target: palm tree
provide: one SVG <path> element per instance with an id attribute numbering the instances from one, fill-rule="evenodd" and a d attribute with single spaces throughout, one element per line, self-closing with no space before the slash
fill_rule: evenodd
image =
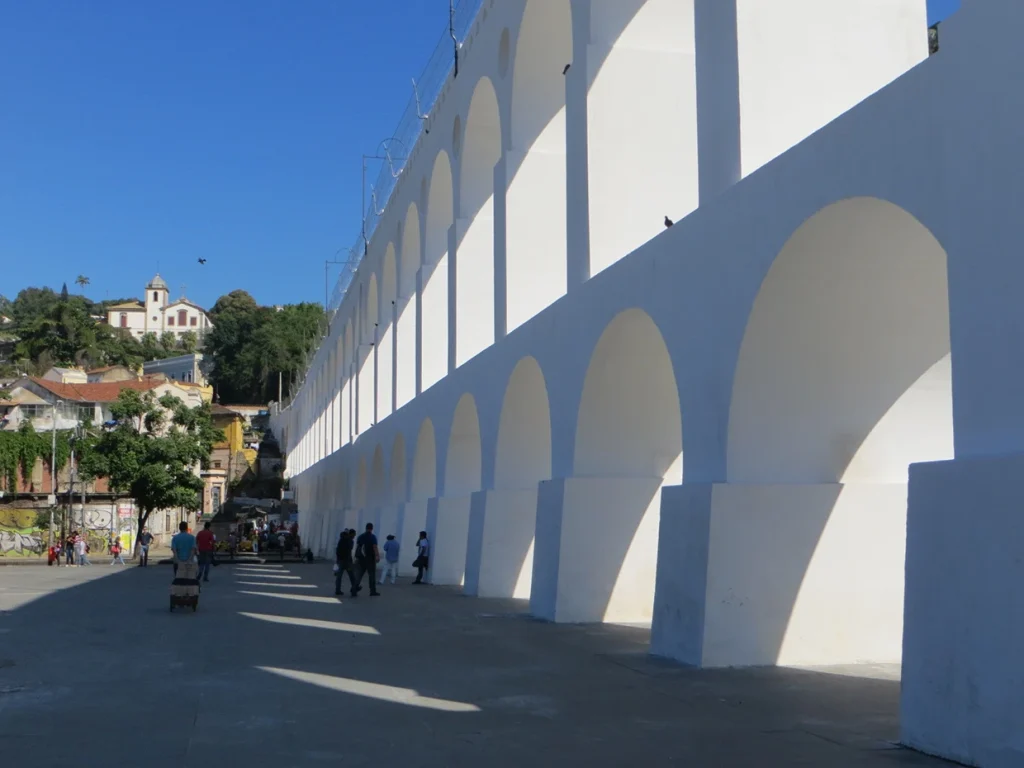
<path id="1" fill-rule="evenodd" d="M 75 281 L 84 291 L 85 286 L 86 286 L 90 283 L 90 279 L 86 276 L 80 274 Z"/>

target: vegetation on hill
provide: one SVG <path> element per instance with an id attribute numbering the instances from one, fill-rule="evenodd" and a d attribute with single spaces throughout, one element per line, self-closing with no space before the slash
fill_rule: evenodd
<path id="1" fill-rule="evenodd" d="M 220 298 L 209 312 L 215 328 L 205 337 L 204 350 L 212 365 L 209 375 L 221 402 L 239 404 L 267 402 L 278 398 L 278 376 L 280 372 L 284 398 L 288 397 L 294 382 L 305 368 L 307 357 L 319 339 L 323 328 L 324 310 L 318 303 L 304 303 L 276 308 L 259 306 L 249 293 L 237 289 Z"/>
<path id="2" fill-rule="evenodd" d="M 140 339 L 105 322 L 108 307 L 136 300 L 131 298 L 95 302 L 82 295 L 69 294 L 66 284 L 59 293 L 49 288 L 24 288 L 12 301 L 0 296 L 0 314 L 12 321 L 0 327 L 0 376 L 41 375 L 53 366 L 80 366 L 87 369 L 109 365 L 123 365 L 137 371 L 144 362 L 202 350 L 211 380 L 221 403 L 258 404 L 277 399 L 279 372 L 285 398 L 305 366 L 307 357 L 318 340 L 325 320 L 322 306 L 311 302 L 277 308 L 259 306 L 249 293 L 237 289 L 219 299 L 209 313 L 215 329 L 208 333 L 200 350 L 197 336 L 190 331 L 177 338 L 174 333 L 147 334 Z M 89 283 L 88 278 L 80 275 L 75 282 L 84 289 Z"/>

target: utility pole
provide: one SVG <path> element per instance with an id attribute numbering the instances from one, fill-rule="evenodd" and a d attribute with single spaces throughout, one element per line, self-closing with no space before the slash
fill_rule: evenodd
<path id="1" fill-rule="evenodd" d="M 282 373 L 283 372 L 279 371 L 278 378 L 278 404 L 280 409 L 282 401 Z"/>
<path id="2" fill-rule="evenodd" d="M 51 434 L 51 494 L 53 498 L 53 504 L 49 504 L 49 516 L 48 549 L 53 547 L 53 537 L 54 517 L 53 508 L 56 503 L 57 485 L 56 452 L 56 440 L 57 414 L 58 404 L 62 404 L 62 401 L 57 400 L 52 405 Z"/>

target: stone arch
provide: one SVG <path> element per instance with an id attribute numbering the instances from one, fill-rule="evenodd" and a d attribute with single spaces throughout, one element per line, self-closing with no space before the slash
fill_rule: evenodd
<path id="1" fill-rule="evenodd" d="M 396 316 L 397 292 L 397 271 L 394 245 L 389 243 L 384 256 L 382 270 L 380 306 L 380 325 L 378 329 L 377 356 L 377 419 L 382 420 L 392 413 L 395 399 L 394 389 L 396 360 L 396 330 L 394 322 Z"/>
<path id="2" fill-rule="evenodd" d="M 400 504 L 406 501 L 408 494 L 406 478 L 406 450 L 404 437 L 402 433 L 397 433 L 394 440 L 391 453 L 389 490 L 390 494 L 390 503 L 395 504 Z"/>
<path id="3" fill-rule="evenodd" d="M 371 466 L 367 503 L 370 507 L 377 507 L 385 503 L 388 491 L 387 478 L 385 471 L 384 455 L 382 446 L 378 444 L 374 451 Z"/>
<path id="4" fill-rule="evenodd" d="M 467 393 L 460 399 L 453 416 L 446 457 L 444 495 L 448 497 L 466 496 L 481 489 L 482 476 L 482 458 L 480 428 L 475 399 L 471 394 Z"/>
<path id="5" fill-rule="evenodd" d="M 504 395 L 496 445 L 495 474 L 495 489 L 500 490 L 534 489 L 540 481 L 550 479 L 552 457 L 550 413 L 546 383 L 539 365 L 533 357 L 526 357 L 519 361 L 512 373 Z"/>
<path id="6" fill-rule="evenodd" d="M 353 500 L 355 508 L 361 508 L 365 506 L 367 502 L 368 479 L 367 474 L 367 469 L 365 456 L 361 456 L 358 464 L 354 498 Z"/>
<path id="7" fill-rule="evenodd" d="M 428 418 L 423 421 L 418 434 L 416 444 L 411 478 L 410 499 L 424 501 L 437 496 L 437 469 L 435 432 L 432 421 Z"/>
<path id="8" fill-rule="evenodd" d="M 343 346 L 344 351 L 341 393 L 342 427 L 342 438 L 345 443 L 351 443 L 354 433 L 354 416 L 353 405 L 354 391 L 353 370 L 354 348 L 353 332 L 351 320 L 347 320 L 345 325 Z"/>
<path id="9" fill-rule="evenodd" d="M 502 130 L 497 96 L 492 81 L 482 76 L 474 88 L 467 116 L 460 167 L 459 218 L 457 224 L 456 281 L 456 336 L 455 365 L 461 365 L 494 342 L 494 170 L 502 155 Z"/>
<path id="10" fill-rule="evenodd" d="M 512 148 L 506 155 L 507 198 L 506 329 L 512 331 L 565 294 L 567 281 L 566 246 L 566 136 L 565 115 L 566 79 L 561 72 L 573 59 L 572 14 L 569 0 L 527 0 L 518 35 L 513 73 L 510 135 Z"/>
<path id="11" fill-rule="evenodd" d="M 546 383 L 539 365 L 533 357 L 526 357 L 518 362 L 509 379 L 501 408 L 495 451 L 495 487 L 486 498 L 486 518 L 470 528 L 471 547 L 468 554 L 467 589 L 480 596 L 525 598 L 530 596 L 532 582 L 534 539 L 537 515 L 538 483 L 550 479 L 552 470 L 552 450 L 550 412 Z"/>
<path id="12" fill-rule="evenodd" d="M 732 518 L 718 530 L 724 543 L 737 539 L 727 578 L 746 594 L 759 623 L 718 651 L 725 657 L 753 657 L 749 663 L 841 663 L 845 661 L 897 661 L 901 657 L 907 478 L 908 464 L 953 457 L 952 394 L 946 252 L 929 230 L 902 208 L 877 198 L 859 197 L 832 204 L 811 217 L 792 235 L 767 272 L 752 307 L 736 365 L 728 427 L 727 470 Z M 724 606 L 714 618 L 719 626 L 751 619 Z M 712 561 L 708 579 L 719 577 Z"/>
<path id="13" fill-rule="evenodd" d="M 590 587 L 571 609 L 566 604 L 563 618 L 571 619 L 575 612 L 591 620 L 646 622 L 652 619 L 660 519 L 660 491 L 664 485 L 682 482 L 682 422 L 679 395 L 673 365 L 661 331 L 645 311 L 633 308 L 619 313 L 607 326 L 594 349 L 585 378 L 578 415 L 574 451 L 574 480 L 567 490 L 562 519 L 574 524 L 583 523 L 586 530 L 568 532 L 563 524 L 562 536 L 587 535 L 591 543 L 584 561 L 574 567 Z"/>
<path id="14" fill-rule="evenodd" d="M 426 215 L 425 260 L 423 269 L 421 387 L 424 391 L 446 375 L 449 367 L 448 320 L 448 282 L 449 234 L 454 222 L 454 191 L 451 164 L 448 154 L 443 150 L 438 153 L 431 175 Z"/>
<path id="15" fill-rule="evenodd" d="M 417 371 L 416 366 L 416 295 L 417 277 L 421 260 L 420 213 L 414 201 L 409 206 L 406 214 L 398 278 L 398 321 L 396 331 L 397 359 L 395 389 L 396 407 L 400 408 L 416 396 Z"/>
<path id="16" fill-rule="evenodd" d="M 620 0 L 591 4 L 590 41 L 588 48 L 588 161 L 590 244 L 590 273 L 592 277 L 663 231 L 663 216 L 679 220 L 698 206 L 696 58 L 694 2 L 675 0 Z M 638 73 L 643 73 L 644 88 L 636 88 Z"/>
<path id="17" fill-rule="evenodd" d="M 369 343 L 374 341 L 375 337 L 375 328 L 379 322 L 380 314 L 378 283 L 376 274 L 372 273 L 367 284 L 367 289 L 365 305 L 365 310 L 363 318 L 363 330 L 362 339 L 363 343 Z"/>

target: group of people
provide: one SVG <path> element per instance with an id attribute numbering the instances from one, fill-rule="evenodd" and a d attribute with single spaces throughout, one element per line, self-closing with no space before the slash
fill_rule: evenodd
<path id="1" fill-rule="evenodd" d="M 171 538 L 171 548 L 174 573 L 177 574 L 179 564 L 198 561 L 199 568 L 198 578 L 205 582 L 209 582 L 210 570 L 215 561 L 216 538 L 211 529 L 211 523 L 206 521 L 202 530 L 196 535 L 190 533 L 188 524 L 184 521 L 179 524 L 179 532 Z"/>
<path id="2" fill-rule="evenodd" d="M 48 563 L 51 565 L 55 564 L 59 565 L 63 554 L 66 566 L 83 566 L 92 564 L 88 557 L 90 550 L 86 537 L 77 531 L 71 531 L 63 541 L 55 542 L 48 552 Z"/>
<path id="3" fill-rule="evenodd" d="M 398 574 L 400 546 L 394 535 L 387 535 L 384 545 L 380 549 L 372 522 L 368 523 L 364 533 L 357 536 L 354 529 L 342 530 L 336 549 L 335 576 L 335 595 L 342 595 L 342 577 L 347 574 L 349 579 L 351 597 L 358 597 L 364 575 L 368 576 L 370 596 L 379 596 L 377 586 L 382 585 L 390 573 L 391 584 L 395 584 Z M 421 531 L 417 545 L 417 556 L 413 564 L 419 571 L 413 584 L 422 584 L 424 571 L 428 568 L 430 543 L 425 531 Z M 384 561 L 378 580 L 377 567 L 381 560 L 382 548 Z"/>

